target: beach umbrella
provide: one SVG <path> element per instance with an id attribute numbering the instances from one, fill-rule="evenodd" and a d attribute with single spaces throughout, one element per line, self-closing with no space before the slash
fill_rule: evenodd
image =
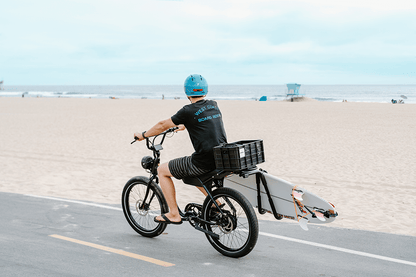
<path id="1" fill-rule="evenodd" d="M 408 98 L 404 95 L 399 96 L 403 98 L 403 99 L 407 99 Z"/>

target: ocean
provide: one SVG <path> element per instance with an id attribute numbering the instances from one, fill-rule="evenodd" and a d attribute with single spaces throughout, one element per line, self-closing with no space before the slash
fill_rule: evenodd
<path id="1" fill-rule="evenodd" d="M 0 92 L 0 97 L 40 97 L 95 98 L 109 98 L 140 99 L 169 99 L 186 98 L 181 85 L 113 85 L 63 86 L 9 86 L 5 85 Z M 341 102 L 346 99 L 349 102 L 366 102 L 391 103 L 392 98 L 398 101 L 402 100 L 406 103 L 416 103 L 416 85 L 301 85 L 299 92 L 303 96 L 321 101 L 336 102 Z M 286 85 L 210 85 L 208 95 L 210 99 L 221 100 L 257 100 L 263 96 L 267 96 L 267 101 L 277 101 L 286 99 L 287 89 Z"/>

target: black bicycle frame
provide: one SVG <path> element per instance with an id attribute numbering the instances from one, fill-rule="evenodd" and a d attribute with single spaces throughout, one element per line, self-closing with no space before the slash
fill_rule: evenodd
<path id="1" fill-rule="evenodd" d="M 163 148 L 162 145 L 169 131 L 165 131 L 163 135 L 162 139 L 160 143 L 156 145 L 154 144 L 155 140 L 159 135 L 158 135 L 154 137 L 152 142 L 151 143 L 149 138 L 146 138 L 146 144 L 148 149 L 153 151 L 154 161 L 151 171 L 152 176 L 150 177 L 143 202 L 139 208 L 144 209 L 149 193 L 150 189 L 150 185 L 154 179 L 157 185 L 159 182 L 157 171 L 160 161 L 160 150 L 164 149 Z M 150 204 L 152 200 L 153 200 L 154 194 L 153 194 L 149 201 Z"/>

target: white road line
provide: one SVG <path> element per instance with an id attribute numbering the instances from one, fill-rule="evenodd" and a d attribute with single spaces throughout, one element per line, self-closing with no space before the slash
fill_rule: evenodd
<path id="1" fill-rule="evenodd" d="M 351 254 L 372 258 L 382 260 L 408 265 L 416 267 L 416 263 L 384 256 L 358 251 L 348 249 L 334 246 L 317 243 L 298 239 L 277 235 L 264 232 L 259 232 L 260 235 L 266 236 L 270 237 L 289 241 L 323 248 Z M 66 199 L 52 197 L 32 195 L 28 194 L 26 196 L 41 198 L 49 199 L 53 200 L 73 203 L 92 206 L 109 209 L 121 211 L 123 210 L 120 208 L 98 204 Z"/>
<path id="2" fill-rule="evenodd" d="M 359 251 L 352 250 L 344 248 L 328 245 L 312 242 L 293 238 L 277 235 L 263 232 L 259 232 L 260 235 L 262 235 L 275 238 L 309 245 L 319 247 L 333 250 L 347 253 L 362 256 L 378 259 L 392 262 L 404 264 L 414 266 L 416 266 L 416 263 L 398 259 L 368 253 Z"/>
<path id="3" fill-rule="evenodd" d="M 27 196 L 34 197 L 60 201 L 74 203 L 79 204 L 92 206 L 102 208 L 115 210 L 122 211 L 122 209 L 121 208 L 104 205 L 93 203 L 79 201 L 75 200 L 71 200 L 67 199 L 59 198 L 44 196 L 40 196 L 28 194 L 25 195 Z"/>

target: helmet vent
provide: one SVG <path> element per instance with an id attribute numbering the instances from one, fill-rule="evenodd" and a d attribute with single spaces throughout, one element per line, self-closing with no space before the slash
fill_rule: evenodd
<path id="1" fill-rule="evenodd" d="M 184 87 L 185 93 L 188 96 L 203 96 L 207 95 L 208 91 L 208 84 L 204 77 L 202 75 L 198 74 L 192 74 L 187 77 L 184 83 Z"/>

